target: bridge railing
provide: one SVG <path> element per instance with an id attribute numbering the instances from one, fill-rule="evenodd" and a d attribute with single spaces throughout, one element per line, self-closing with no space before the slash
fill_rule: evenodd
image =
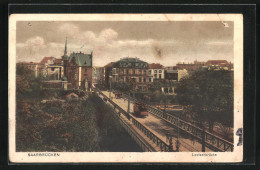
<path id="1" fill-rule="evenodd" d="M 193 125 L 190 123 L 183 120 L 179 118 L 169 114 L 163 111 L 151 106 L 152 105 L 147 105 L 148 107 L 148 111 L 154 115 L 163 119 L 185 132 L 191 135 L 196 138 L 202 142 L 206 141 L 205 142 L 206 146 L 211 149 L 215 151 L 233 151 L 233 147 L 234 147 L 233 143 L 230 142 L 220 137 L 210 133 L 211 132 L 206 132 L 206 131 L 198 127 Z M 135 99 L 128 95 L 124 94 L 123 97 L 128 98 L 133 101 L 137 101 L 139 100 Z"/>
<path id="2" fill-rule="evenodd" d="M 117 109 L 119 114 L 121 114 L 121 113 L 130 121 L 132 121 L 133 125 L 136 127 L 149 139 L 160 148 L 160 150 L 165 152 L 170 151 L 171 151 L 171 148 L 169 148 L 168 144 L 167 144 L 158 137 L 152 132 L 144 126 L 138 121 L 130 114 L 128 113 L 119 106 L 116 103 L 109 99 L 109 97 L 108 97 L 99 90 L 97 89 L 93 90 L 95 91 L 101 95 L 110 103 L 111 103 L 115 110 L 116 109 Z M 126 124 L 123 125 L 126 126 Z"/>

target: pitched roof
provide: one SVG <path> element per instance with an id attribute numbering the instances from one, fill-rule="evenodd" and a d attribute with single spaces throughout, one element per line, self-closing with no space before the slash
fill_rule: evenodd
<path id="1" fill-rule="evenodd" d="M 69 57 L 69 61 L 71 61 L 74 57 L 75 59 L 75 61 L 78 66 L 92 66 L 92 55 L 90 54 L 86 54 L 79 52 L 81 53 L 71 53 Z"/>
<path id="2" fill-rule="evenodd" d="M 206 66 L 215 65 L 229 65 L 229 63 L 225 60 L 208 60 L 205 64 Z"/>
<path id="3" fill-rule="evenodd" d="M 149 64 L 149 69 L 163 69 L 164 67 L 164 66 L 158 63 L 151 63 L 153 64 Z"/>
<path id="4" fill-rule="evenodd" d="M 52 57 L 45 57 L 41 60 L 40 64 L 44 64 L 48 62 L 46 61 L 53 59 L 55 57 L 50 56 Z"/>
<path id="5" fill-rule="evenodd" d="M 16 64 L 29 65 L 39 65 L 41 63 L 33 62 L 21 62 Z"/>
<path id="6" fill-rule="evenodd" d="M 104 66 L 104 68 L 111 67 L 113 66 L 114 62 L 112 62 L 108 63 L 108 64 Z"/>
<path id="7" fill-rule="evenodd" d="M 133 58 L 125 57 L 127 58 L 123 58 L 116 62 L 115 62 L 113 66 L 115 67 L 119 67 L 134 68 L 148 68 L 148 63 L 137 58 Z"/>
<path id="8" fill-rule="evenodd" d="M 60 65 L 62 63 L 62 59 L 55 59 L 54 62 L 54 64 Z"/>

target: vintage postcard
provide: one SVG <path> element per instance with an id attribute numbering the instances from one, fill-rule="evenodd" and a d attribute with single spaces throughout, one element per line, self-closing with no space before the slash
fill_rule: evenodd
<path id="1" fill-rule="evenodd" d="M 243 15 L 239 14 L 12 14 L 9 18 L 9 159 L 11 163 L 115 163 L 119 162 L 134 163 L 197 163 L 242 162 L 243 158 Z"/>

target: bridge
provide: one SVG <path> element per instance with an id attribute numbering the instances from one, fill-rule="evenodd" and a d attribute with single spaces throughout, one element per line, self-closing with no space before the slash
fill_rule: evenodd
<path id="1" fill-rule="evenodd" d="M 133 113 L 133 108 L 134 102 L 138 100 L 124 94 L 122 98 L 115 98 L 114 94 L 107 91 L 101 91 L 95 87 L 94 92 L 105 102 L 113 107 L 116 118 L 117 117 L 121 124 L 141 148 L 143 151 L 152 152 L 170 152 L 174 151 L 183 152 L 210 152 L 214 151 L 219 152 L 233 151 L 233 144 L 230 142 L 206 131 L 194 125 L 179 118 L 169 114 L 150 105 L 147 105 L 149 113 L 150 113 L 148 117 L 144 118 L 135 117 L 132 113 Z"/>

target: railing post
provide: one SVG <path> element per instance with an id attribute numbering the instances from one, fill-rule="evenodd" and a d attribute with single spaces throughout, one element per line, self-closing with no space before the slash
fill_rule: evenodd
<path id="1" fill-rule="evenodd" d="M 172 136 L 170 136 L 169 143 L 169 152 L 173 152 L 174 151 L 173 148 Z M 176 148 L 177 150 L 177 145 Z"/>
<path id="2" fill-rule="evenodd" d="M 202 146 L 202 152 L 205 152 L 205 131 L 203 129 L 201 134 Z"/>

